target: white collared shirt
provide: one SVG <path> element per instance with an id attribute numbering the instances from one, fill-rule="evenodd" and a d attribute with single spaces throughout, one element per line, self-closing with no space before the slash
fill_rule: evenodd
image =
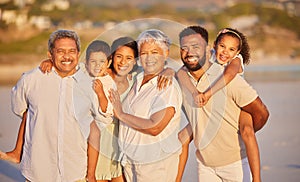
<path id="1" fill-rule="evenodd" d="M 89 127 L 91 122 L 95 119 L 99 118 L 98 110 L 99 106 L 97 98 L 92 88 L 92 80 L 79 69 L 74 75 L 62 78 L 54 71 L 48 74 L 44 74 L 37 68 L 24 74 L 17 84 L 12 90 L 12 109 L 17 115 L 22 116 L 23 112 L 28 108 L 27 116 L 25 136 L 21 166 L 21 170 L 26 179 L 33 181 L 53 182 L 72 181 L 84 179 L 87 167 L 87 138 L 89 134 Z"/>
<path id="2" fill-rule="evenodd" d="M 106 126 L 102 124 L 107 124 L 112 123 L 113 119 L 113 115 L 114 115 L 113 111 L 113 107 L 109 99 L 108 98 L 110 89 L 117 90 L 117 87 L 113 79 L 109 74 L 99 77 L 95 77 L 94 79 L 96 79 L 100 80 L 103 86 L 103 90 L 106 97 L 108 101 L 108 106 L 107 104 L 106 112 L 102 112 L 101 108 L 99 108 L 99 111 L 101 115 L 102 116 L 100 120 L 101 122 L 96 124 L 101 128 Z"/>
<path id="3" fill-rule="evenodd" d="M 143 164 L 157 161 L 165 158 L 181 150 L 181 144 L 178 138 L 178 134 L 180 125 L 180 121 L 182 97 L 180 88 L 177 82 L 174 78 L 172 84 L 165 89 L 159 91 L 157 88 L 157 77 L 154 77 L 140 88 L 144 74 L 142 71 L 137 77 L 136 83 L 135 83 L 125 99 L 122 105 L 124 112 L 135 116 L 147 119 L 153 114 L 168 107 L 174 107 L 176 113 L 167 126 L 161 133 L 156 136 L 145 134 L 132 128 L 120 121 L 119 140 L 119 144 L 121 151 L 128 160 L 124 162 L 140 163 L 144 163 Z"/>

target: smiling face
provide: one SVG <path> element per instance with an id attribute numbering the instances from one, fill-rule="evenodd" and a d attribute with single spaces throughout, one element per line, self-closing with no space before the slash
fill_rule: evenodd
<path id="1" fill-rule="evenodd" d="M 205 63 L 206 55 L 206 46 L 207 46 L 205 41 L 201 36 L 200 34 L 193 34 L 186 36 L 182 37 L 181 41 L 180 42 L 180 48 L 181 58 L 185 66 L 191 71 L 196 71 L 200 69 L 203 65 Z"/>
<path id="2" fill-rule="evenodd" d="M 55 41 L 53 50 L 52 51 L 53 53 L 48 52 L 48 56 L 52 58 L 53 65 L 58 74 L 62 77 L 70 76 L 76 72 L 76 66 L 78 65 L 79 53 L 77 49 L 76 43 L 73 39 L 67 38 L 63 38 Z"/>
<path id="3" fill-rule="evenodd" d="M 106 72 L 109 65 L 108 66 L 108 62 L 106 54 L 102 52 L 93 52 L 89 54 L 91 55 L 90 56 L 88 61 L 87 59 L 87 69 L 90 75 L 90 76 L 94 77 L 98 77 L 103 76 Z"/>
<path id="4" fill-rule="evenodd" d="M 164 69 L 165 61 L 167 58 L 168 54 L 168 50 L 162 49 L 161 46 L 153 41 L 149 40 L 150 41 L 146 41 L 140 45 L 139 55 L 140 57 L 141 64 L 144 70 L 145 75 L 151 74 L 155 74 L 154 75 L 159 73 Z"/>
<path id="5" fill-rule="evenodd" d="M 127 76 L 128 74 L 133 68 L 136 63 L 134 51 L 132 48 L 125 46 L 121 46 L 116 50 L 114 55 L 113 58 L 113 66 L 115 71 L 117 75 L 122 76 Z"/>
<path id="6" fill-rule="evenodd" d="M 234 37 L 229 35 L 225 35 L 216 43 L 215 47 L 216 53 L 216 57 L 218 61 L 220 64 L 224 64 L 230 61 L 240 52 L 239 50 L 240 40 L 236 37 Z"/>

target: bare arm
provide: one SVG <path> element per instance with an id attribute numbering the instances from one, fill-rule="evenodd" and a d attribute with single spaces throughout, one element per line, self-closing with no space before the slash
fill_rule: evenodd
<path id="1" fill-rule="evenodd" d="M 95 79 L 93 84 L 93 88 L 98 98 L 101 111 L 105 113 L 107 111 L 108 101 L 108 100 L 105 94 L 103 89 L 103 85 L 101 81 L 99 79 Z"/>
<path id="2" fill-rule="evenodd" d="M 192 129 L 190 124 L 189 124 L 179 132 L 178 137 L 182 144 L 182 152 L 180 155 L 178 169 L 177 177 L 176 178 L 176 182 L 181 182 L 182 180 L 182 178 L 186 164 L 186 163 L 188 159 L 189 149 L 189 145 L 192 140 L 193 140 Z"/>
<path id="3" fill-rule="evenodd" d="M 192 128 L 190 124 L 187 125 L 179 132 L 178 137 L 179 139 L 182 144 L 183 145 L 188 142 L 189 144 L 193 139 Z"/>
<path id="4" fill-rule="evenodd" d="M 208 101 L 211 96 L 224 87 L 235 77 L 240 70 L 241 66 L 241 60 L 240 62 L 239 58 L 235 58 L 226 66 L 224 71 L 223 76 L 222 76 L 213 84 L 204 92 L 204 95 L 206 99 L 206 100 L 205 104 Z"/>
<path id="5" fill-rule="evenodd" d="M 23 114 L 22 121 L 19 127 L 19 129 L 17 139 L 15 146 L 15 147 L 12 151 L 6 152 L 5 153 L 1 151 L 0 152 L 0 159 L 2 160 L 6 160 L 15 163 L 20 163 L 22 155 L 24 140 L 26 121 L 27 112 L 26 110 Z"/>
<path id="6" fill-rule="evenodd" d="M 152 115 L 151 115 L 150 119 L 146 119 L 134 116 L 129 114 L 123 113 L 119 115 L 119 119 L 123 122 L 135 129 L 143 133 L 155 136 L 161 133 L 163 130 L 168 124 L 173 117 L 175 113 L 175 109 L 173 107 L 169 107 L 167 108 L 157 112 Z"/>
<path id="7" fill-rule="evenodd" d="M 88 140 L 88 147 L 87 151 L 88 159 L 87 174 L 86 179 L 87 177 L 88 181 L 96 182 L 95 173 L 96 168 L 98 159 L 99 152 L 100 146 L 100 131 L 98 127 L 95 122 L 96 121 L 93 121 L 90 126 L 90 134 Z"/>
<path id="8" fill-rule="evenodd" d="M 253 127 L 255 132 L 259 130 L 265 125 L 267 121 L 269 116 L 269 112 L 267 108 L 259 97 L 257 97 L 254 101 L 247 105 L 243 107 L 242 108 L 243 111 L 245 111 L 251 115 L 253 123 Z"/>
<path id="9" fill-rule="evenodd" d="M 20 158 L 21 160 L 21 156 L 23 148 L 25 133 L 26 120 L 27 116 L 27 109 L 23 114 L 22 120 L 18 133 L 18 135 L 15 147 L 14 151 L 15 150 L 18 151 L 16 152 L 20 154 Z"/>
<path id="10" fill-rule="evenodd" d="M 247 156 L 252 176 L 252 182 L 260 182 L 261 180 L 261 175 L 260 170 L 261 172 L 259 149 L 254 130 L 253 125 L 252 118 L 250 114 L 246 112 L 242 111 L 240 112 L 239 123 L 239 127 L 240 133 L 245 145 L 246 149 Z"/>
<path id="11" fill-rule="evenodd" d="M 168 124 L 174 115 L 175 111 L 174 107 L 168 107 L 153 114 L 152 114 L 150 118 L 148 119 L 141 118 L 136 116 L 125 113 L 123 111 L 118 92 L 111 89 L 109 98 L 114 108 L 114 113 L 117 118 L 131 127 L 143 133 L 155 136 L 162 132 L 163 130 Z"/>
<path id="12" fill-rule="evenodd" d="M 203 93 L 198 91 L 196 87 L 196 86 L 193 85 L 189 78 L 187 74 L 187 71 L 185 67 L 182 67 L 177 73 L 177 78 L 179 82 L 183 87 L 187 88 L 188 91 L 192 94 L 194 102 L 194 104 L 198 106 L 198 107 L 202 107 L 206 103 L 206 99 Z"/>
<path id="13" fill-rule="evenodd" d="M 182 151 L 179 157 L 178 173 L 177 174 L 176 178 L 176 182 L 181 182 L 182 180 L 182 179 L 184 172 L 187 160 L 188 160 L 189 148 L 189 143 L 190 143 L 187 139 L 186 141 L 183 145 L 182 143 Z"/>
<path id="14" fill-rule="evenodd" d="M 190 80 L 189 75 L 188 77 L 187 71 L 185 67 L 183 67 L 179 69 L 176 75 L 176 76 L 178 80 L 181 85 L 188 89 L 189 92 L 190 90 L 190 93 L 198 93 L 198 91 L 196 87 L 194 86 Z"/>

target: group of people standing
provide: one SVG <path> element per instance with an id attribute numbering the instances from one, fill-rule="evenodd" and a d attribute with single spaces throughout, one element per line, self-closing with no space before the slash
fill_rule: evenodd
<path id="1" fill-rule="evenodd" d="M 168 182 L 181 181 L 188 155 L 189 144 L 193 139 L 196 150 L 196 155 L 198 166 L 198 178 L 192 181 L 234 181 L 247 182 L 252 178 L 256 182 L 260 181 L 260 162 L 255 133 L 265 125 L 269 115 L 268 110 L 255 91 L 242 77 L 243 65 L 249 61 L 249 48 L 245 36 L 234 29 L 226 28 L 218 34 L 212 51 L 208 45 L 208 34 L 205 28 L 198 26 L 188 26 L 179 33 L 180 53 L 183 66 L 178 71 L 165 66 L 169 56 L 171 41 L 165 33 L 156 29 L 145 30 L 135 40 L 130 37 L 121 37 L 114 40 L 111 46 L 100 40 L 92 41 L 87 48 L 84 65 L 79 63 L 80 43 L 78 35 L 72 30 L 57 30 L 51 34 L 48 44 L 48 54 L 49 60 L 43 61 L 40 67 L 28 72 L 24 73 L 12 91 L 12 107 L 15 114 L 23 117 L 15 150 L 6 153 L 0 152 L 0 158 L 21 163 L 21 171 L 27 181 L 126 181 L 138 182 L 157 181 Z M 184 114 L 188 121 L 185 127 L 181 127 Z M 142 68 L 137 66 L 138 60 Z"/>

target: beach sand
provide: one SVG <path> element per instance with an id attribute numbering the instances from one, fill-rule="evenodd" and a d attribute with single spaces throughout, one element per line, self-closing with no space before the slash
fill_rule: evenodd
<path id="1" fill-rule="evenodd" d="M 299 133 L 300 126 L 298 112 L 299 114 L 300 102 L 300 96 L 299 92 L 300 86 L 300 81 L 299 81 L 267 82 L 259 82 L 251 81 L 250 84 L 258 91 L 259 95 L 268 108 L 270 113 L 270 117 L 266 125 L 263 129 L 256 133 L 259 145 L 261 158 L 262 170 L 262 181 L 267 182 L 281 182 L 285 181 L 292 182 L 300 182 L 300 131 Z M 197 173 L 197 169 L 194 152 L 194 146 L 190 145 L 190 157 L 188 161 L 183 180 L 185 182 L 193 182 L 197 181 L 196 175 Z"/>
<path id="2" fill-rule="evenodd" d="M 296 182 L 300 181 L 300 125 L 299 121 L 300 96 L 299 92 L 300 88 L 300 80 L 288 81 L 250 81 L 250 83 L 258 92 L 260 96 L 270 111 L 270 117 L 268 122 L 264 128 L 260 131 L 257 134 L 260 150 L 262 169 L 262 178 L 264 182 L 280 182 L 285 181 L 292 182 Z M 12 150 L 17 136 L 18 129 L 21 119 L 13 115 L 10 108 L 10 87 L 6 87 L 0 86 L 0 102 L 1 100 L 0 111 L 1 118 L 0 125 L 0 149 L 4 151 Z M 24 181 L 19 170 L 19 165 L 14 165 L 5 161 L 0 161 L 0 181 L 7 182 Z M 184 182 L 193 182 L 197 181 L 197 166 L 194 153 L 195 151 L 193 144 L 190 144 L 190 154 L 183 179 Z"/>

